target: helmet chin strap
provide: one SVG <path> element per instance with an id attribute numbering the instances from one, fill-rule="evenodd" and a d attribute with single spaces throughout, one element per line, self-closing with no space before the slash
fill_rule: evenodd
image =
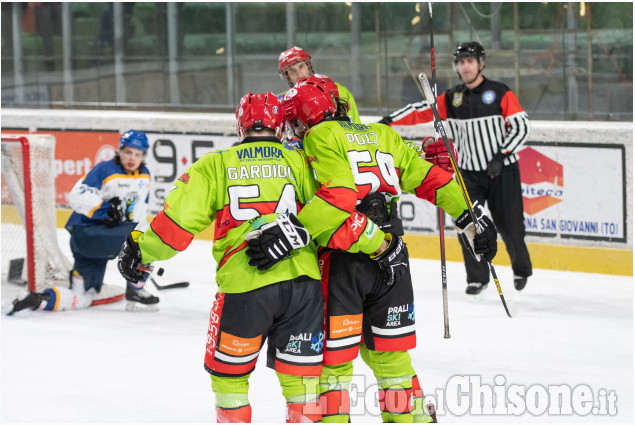
<path id="1" fill-rule="evenodd" d="M 479 77 L 481 75 L 481 71 L 480 69 L 474 79 L 468 82 L 469 81 L 465 81 L 465 84 L 469 85 L 470 84 L 474 83 Z"/>

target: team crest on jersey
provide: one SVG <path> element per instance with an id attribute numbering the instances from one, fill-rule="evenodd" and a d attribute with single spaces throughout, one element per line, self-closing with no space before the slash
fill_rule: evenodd
<path id="1" fill-rule="evenodd" d="M 454 93 L 452 104 L 454 107 L 458 107 L 461 106 L 463 98 L 463 93 Z"/>
<path id="2" fill-rule="evenodd" d="M 186 172 L 180 176 L 178 180 L 184 183 L 185 184 L 189 183 L 190 177 L 189 173 Z"/>
<path id="3" fill-rule="evenodd" d="M 484 92 L 482 96 L 482 101 L 486 104 L 493 104 L 496 98 L 495 92 L 492 90 L 488 90 Z"/>

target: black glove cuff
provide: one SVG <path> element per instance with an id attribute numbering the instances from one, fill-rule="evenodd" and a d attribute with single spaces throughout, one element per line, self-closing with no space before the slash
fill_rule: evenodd
<path id="1" fill-rule="evenodd" d="M 492 159 L 492 161 L 496 161 L 502 164 L 504 163 L 504 160 L 508 157 L 505 154 L 499 151 L 499 152 L 496 153 Z"/>
<path id="2" fill-rule="evenodd" d="M 392 203 L 390 214 L 387 222 L 377 226 L 386 233 L 391 233 L 395 234 L 399 236 L 404 236 L 404 232 L 402 219 L 400 218 L 397 210 L 398 208 L 397 203 Z"/>
<path id="3" fill-rule="evenodd" d="M 455 221 L 455 226 L 460 229 L 462 230 L 466 229 L 469 224 L 473 222 L 471 215 L 469 214 L 469 210 L 465 210 Z"/>

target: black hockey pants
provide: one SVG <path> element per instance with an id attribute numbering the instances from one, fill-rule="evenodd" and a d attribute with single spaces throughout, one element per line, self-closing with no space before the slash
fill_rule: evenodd
<path id="1" fill-rule="evenodd" d="M 474 171 L 460 170 L 472 204 L 478 200 L 480 205 L 485 205 L 485 200 L 497 229 L 502 238 L 510 257 L 514 275 L 527 277 L 532 275 L 532 267 L 528 250 L 524 240 L 525 234 L 522 194 L 519 167 L 518 162 L 503 167 L 499 177 L 492 179 L 483 171 Z M 487 262 L 477 262 L 467 250 L 463 248 L 468 283 L 473 282 L 488 283 L 490 277 Z"/>

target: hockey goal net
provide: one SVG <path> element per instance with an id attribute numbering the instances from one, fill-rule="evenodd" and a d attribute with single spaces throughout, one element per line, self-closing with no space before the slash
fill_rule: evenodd
<path id="1" fill-rule="evenodd" d="M 69 276 L 72 265 L 70 260 L 60 249 L 58 244 L 55 196 L 55 168 L 54 164 L 55 138 L 51 135 L 3 135 L 1 139 L 1 163 L 3 180 L 2 191 L 2 224 L 1 229 L 2 281 L 28 285 L 28 289 L 33 292 L 40 292 L 53 286 L 70 286 Z M 111 285 L 104 285 L 101 292 L 92 304 L 103 304 L 123 299 L 123 288 Z"/>
<path id="2" fill-rule="evenodd" d="M 69 286 L 70 260 L 60 251 L 57 241 L 56 211 L 55 202 L 55 174 L 54 161 L 55 139 L 50 135 L 38 135 L 18 136 L 2 135 L 1 152 L 2 175 L 6 184 L 2 188 L 2 261 L 3 279 L 15 283 L 27 282 L 30 291 L 39 292 L 53 286 Z"/>

